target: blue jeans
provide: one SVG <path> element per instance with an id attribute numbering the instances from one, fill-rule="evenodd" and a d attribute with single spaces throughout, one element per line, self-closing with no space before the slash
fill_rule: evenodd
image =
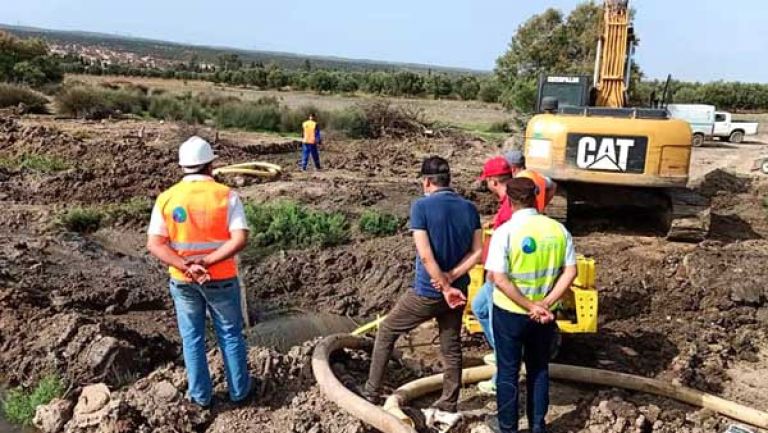
<path id="1" fill-rule="evenodd" d="M 303 143 L 302 146 L 301 169 L 306 170 L 308 163 L 309 158 L 311 154 L 314 165 L 316 169 L 320 169 L 319 151 L 318 150 L 317 144 L 313 144 Z"/>
<path id="2" fill-rule="evenodd" d="M 206 308 L 210 314 L 218 342 L 223 358 L 230 399 L 236 402 L 247 398 L 250 388 L 250 378 L 247 366 L 239 283 L 237 278 L 224 280 L 211 281 L 203 285 L 182 282 L 170 279 L 170 291 L 174 302 L 180 334 L 182 339 L 183 353 L 189 385 L 189 397 L 196 403 L 206 407 L 211 403 L 212 385 L 206 356 L 205 335 Z"/>
<path id="3" fill-rule="evenodd" d="M 531 433 L 546 433 L 545 419 L 549 405 L 549 374 L 548 370 L 550 350 L 557 326 L 554 322 L 544 325 L 531 320 L 527 315 L 512 313 L 494 306 L 492 324 L 496 341 L 496 356 L 498 373 L 497 380 L 497 399 L 499 426 L 502 433 L 518 433 L 518 391 L 521 360 L 525 363 L 526 369 L 527 404 L 526 411 Z"/>
<path id="4" fill-rule="evenodd" d="M 491 349 L 495 352 L 495 345 L 492 326 L 493 296 L 494 286 L 491 282 L 486 281 L 472 300 L 472 310 L 474 315 L 480 324 L 486 339 Z M 494 373 L 491 380 L 496 382 L 497 375 Z"/>
<path id="5" fill-rule="evenodd" d="M 482 328 L 487 341 L 492 350 L 495 350 L 495 346 L 492 325 L 493 295 L 494 285 L 490 282 L 486 281 L 472 300 L 471 305 L 473 314 L 476 317 Z"/>

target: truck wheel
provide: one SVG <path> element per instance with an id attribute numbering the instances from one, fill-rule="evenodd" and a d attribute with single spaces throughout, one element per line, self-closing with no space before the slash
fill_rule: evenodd
<path id="1" fill-rule="evenodd" d="M 765 160 L 760 163 L 760 168 L 763 174 L 768 174 L 768 159 Z"/>
<path id="2" fill-rule="evenodd" d="M 737 130 L 732 132 L 729 137 L 729 142 L 738 144 L 742 142 L 744 138 L 744 132 L 742 131 Z"/>
<path id="3" fill-rule="evenodd" d="M 703 134 L 698 133 L 693 135 L 692 144 L 693 147 L 700 147 L 704 144 L 705 138 Z"/>

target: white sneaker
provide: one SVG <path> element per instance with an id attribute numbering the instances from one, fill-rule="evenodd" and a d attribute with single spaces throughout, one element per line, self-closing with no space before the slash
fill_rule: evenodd
<path id="1" fill-rule="evenodd" d="M 494 380 L 490 379 L 491 380 L 482 381 L 478 383 L 478 389 L 481 394 L 490 395 L 496 395 L 496 384 Z"/>
<path id="2" fill-rule="evenodd" d="M 496 361 L 495 352 L 494 354 L 493 352 L 488 354 L 483 357 L 483 362 L 487 365 L 496 365 Z"/>

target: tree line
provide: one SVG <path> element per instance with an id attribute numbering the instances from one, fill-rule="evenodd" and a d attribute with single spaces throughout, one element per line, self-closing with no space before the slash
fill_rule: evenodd
<path id="1" fill-rule="evenodd" d="M 261 89 L 313 91 L 320 93 L 336 94 L 343 93 L 351 94 L 359 92 L 383 96 L 402 97 L 429 97 L 437 99 L 481 100 L 485 102 L 498 102 L 501 93 L 499 84 L 492 75 L 451 74 L 431 72 L 421 73 L 407 70 L 387 71 L 354 71 L 319 69 L 286 69 L 273 64 L 264 66 L 260 64 L 244 65 L 236 60 L 230 60 L 223 66 L 218 65 L 212 70 L 182 63 L 167 68 L 145 68 L 126 65 L 112 64 L 105 65 L 95 64 L 84 59 L 69 58 L 63 63 L 65 72 L 101 75 L 119 75 L 206 81 L 233 86 L 249 86 Z"/>

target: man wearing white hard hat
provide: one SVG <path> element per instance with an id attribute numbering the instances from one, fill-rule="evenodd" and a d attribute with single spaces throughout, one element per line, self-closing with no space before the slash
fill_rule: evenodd
<path id="1" fill-rule="evenodd" d="M 174 302 L 189 385 L 188 396 L 194 403 L 206 407 L 211 404 L 212 386 L 206 357 L 205 334 L 206 310 L 210 313 L 223 358 L 230 399 L 234 402 L 244 402 L 251 390 L 251 380 L 247 368 L 239 283 L 235 255 L 247 245 L 248 228 L 242 203 L 236 193 L 225 185 L 216 182 L 212 176 L 212 163 L 216 158 L 210 144 L 202 138 L 193 136 L 179 147 L 179 163 L 185 174 L 184 178 L 158 197 L 153 210 L 148 231 L 148 249 L 158 259 L 169 266 L 171 294 Z"/>

